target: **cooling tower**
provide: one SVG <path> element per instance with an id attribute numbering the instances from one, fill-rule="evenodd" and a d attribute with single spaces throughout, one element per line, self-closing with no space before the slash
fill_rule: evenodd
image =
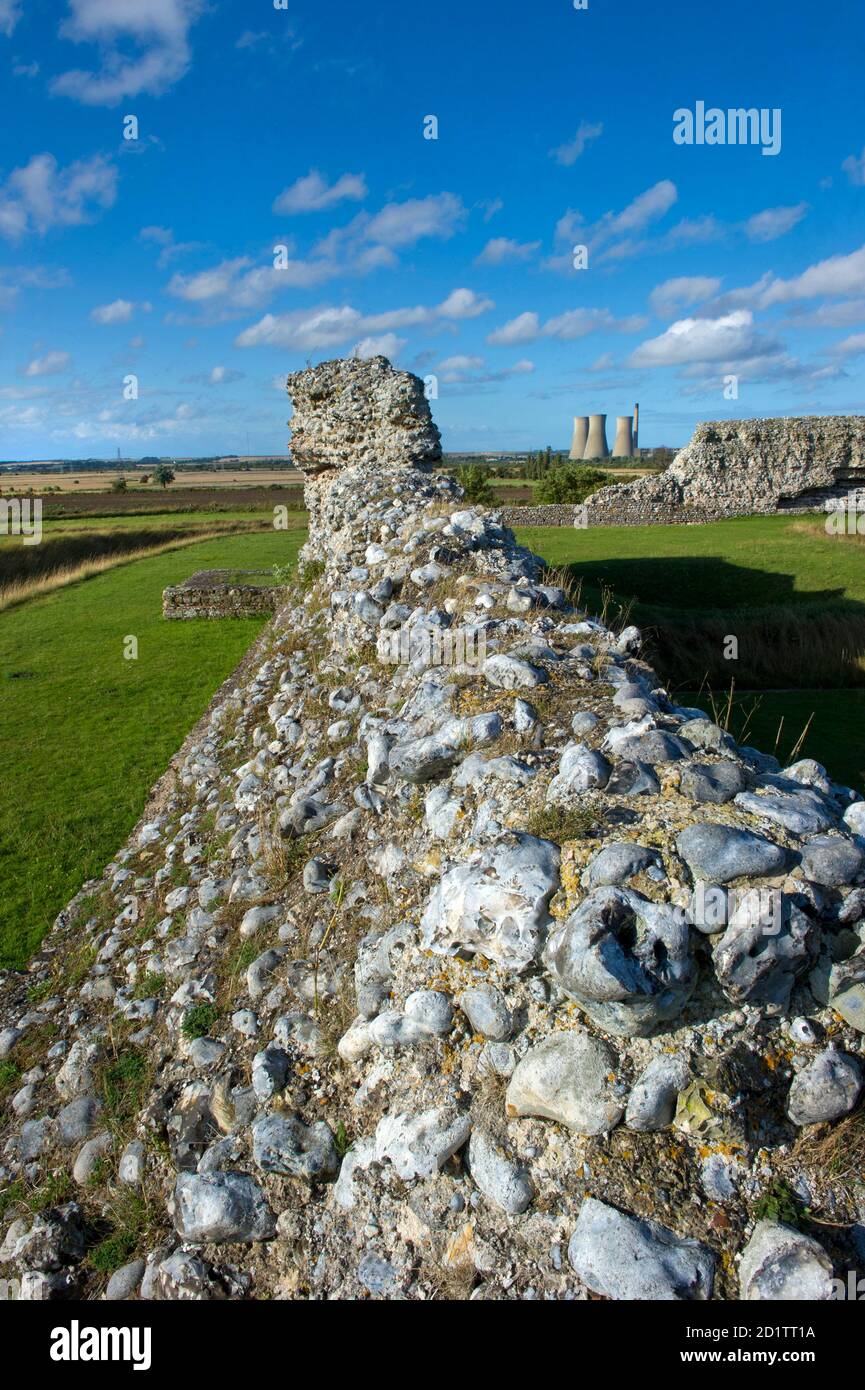
<path id="1" fill-rule="evenodd" d="M 589 415 L 589 423 L 587 440 L 583 455 L 583 460 L 594 460 L 609 458 L 609 451 L 606 438 L 606 414 L 601 414 Z"/>
<path id="2" fill-rule="evenodd" d="M 614 458 L 631 458 L 634 452 L 632 428 L 633 421 L 631 416 L 618 416 L 615 440 L 612 453 Z"/>
<path id="3" fill-rule="evenodd" d="M 588 416 L 573 417 L 573 433 L 569 459 L 574 460 L 579 460 L 583 458 L 588 432 Z"/>

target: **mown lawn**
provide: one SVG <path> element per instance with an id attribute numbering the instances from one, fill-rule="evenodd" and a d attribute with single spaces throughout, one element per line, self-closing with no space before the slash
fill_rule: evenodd
<path id="1" fill-rule="evenodd" d="M 85 880 L 98 872 L 123 843 L 142 810 L 146 794 L 222 682 L 234 668 L 263 624 L 261 619 L 164 623 L 161 614 L 161 590 L 202 568 L 260 568 L 293 561 L 304 538 L 304 531 L 270 531 L 222 538 L 130 563 L 0 614 L 0 745 L 3 749 L 3 775 L 0 784 L 0 967 L 21 966 L 38 944 L 59 910 Z M 124 638 L 130 634 L 138 639 L 138 660 L 123 659 Z"/>
<path id="2" fill-rule="evenodd" d="M 865 541 L 856 537 L 826 535 L 819 517 L 770 517 L 739 518 L 700 526 L 600 527 L 582 529 L 563 527 L 530 527 L 517 529 L 518 538 L 554 565 L 569 565 L 596 599 L 605 583 L 621 598 L 637 598 L 639 608 L 659 617 L 665 612 L 675 616 L 683 610 L 749 609 L 785 605 L 837 602 L 865 603 Z"/>

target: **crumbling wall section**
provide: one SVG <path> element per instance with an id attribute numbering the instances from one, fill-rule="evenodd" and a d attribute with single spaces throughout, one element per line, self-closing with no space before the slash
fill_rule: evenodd
<path id="1" fill-rule="evenodd" d="M 698 425 L 691 442 L 677 454 L 669 468 L 662 474 L 604 488 L 587 500 L 589 524 L 640 524 L 668 522 L 676 512 L 684 519 L 718 519 L 728 516 L 776 512 L 783 501 L 836 486 L 840 479 L 865 470 L 865 416 L 824 417 L 813 417 L 704 422 Z"/>

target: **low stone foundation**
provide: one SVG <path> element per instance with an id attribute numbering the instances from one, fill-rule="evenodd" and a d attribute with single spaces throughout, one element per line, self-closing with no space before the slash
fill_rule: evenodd
<path id="1" fill-rule="evenodd" d="M 551 504 L 547 505 L 509 506 L 494 509 L 504 525 L 515 527 L 524 526 L 574 526 L 576 519 L 577 507 L 572 504 Z"/>
<path id="2" fill-rule="evenodd" d="M 705 508 L 657 507 L 644 507 L 638 504 L 629 504 L 619 501 L 615 511 L 604 512 L 593 508 L 587 509 L 584 527 L 612 526 L 669 525 L 701 524 L 734 516 L 750 514 L 745 510 L 737 512 L 727 510 L 712 511 Z M 547 505 L 497 508 L 496 512 L 503 524 L 511 527 L 550 526 L 577 527 L 580 507 L 570 504 L 551 504 Z"/>
<path id="3" fill-rule="evenodd" d="M 283 590 L 277 583 L 256 583 L 253 578 L 270 576 L 267 570 L 254 570 L 238 572 L 239 578 L 230 570 L 207 570 L 196 573 L 179 585 L 166 588 L 163 592 L 163 618 L 175 620 L 237 618 L 271 614 L 278 609 Z"/>

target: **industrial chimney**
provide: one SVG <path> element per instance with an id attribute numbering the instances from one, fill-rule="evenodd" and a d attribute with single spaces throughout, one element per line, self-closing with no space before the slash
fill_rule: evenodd
<path id="1" fill-rule="evenodd" d="M 606 414 L 595 414 L 588 417 L 589 423 L 587 440 L 583 455 L 583 460 L 594 460 L 609 458 L 609 450 L 606 437 Z"/>
<path id="2" fill-rule="evenodd" d="M 616 434 L 612 452 L 614 457 L 623 458 L 629 458 L 633 456 L 632 416 L 619 416 L 617 420 Z"/>
<path id="3" fill-rule="evenodd" d="M 585 448 L 588 432 L 588 416 L 573 417 L 573 431 L 571 447 L 569 457 L 572 461 L 582 459 Z"/>

